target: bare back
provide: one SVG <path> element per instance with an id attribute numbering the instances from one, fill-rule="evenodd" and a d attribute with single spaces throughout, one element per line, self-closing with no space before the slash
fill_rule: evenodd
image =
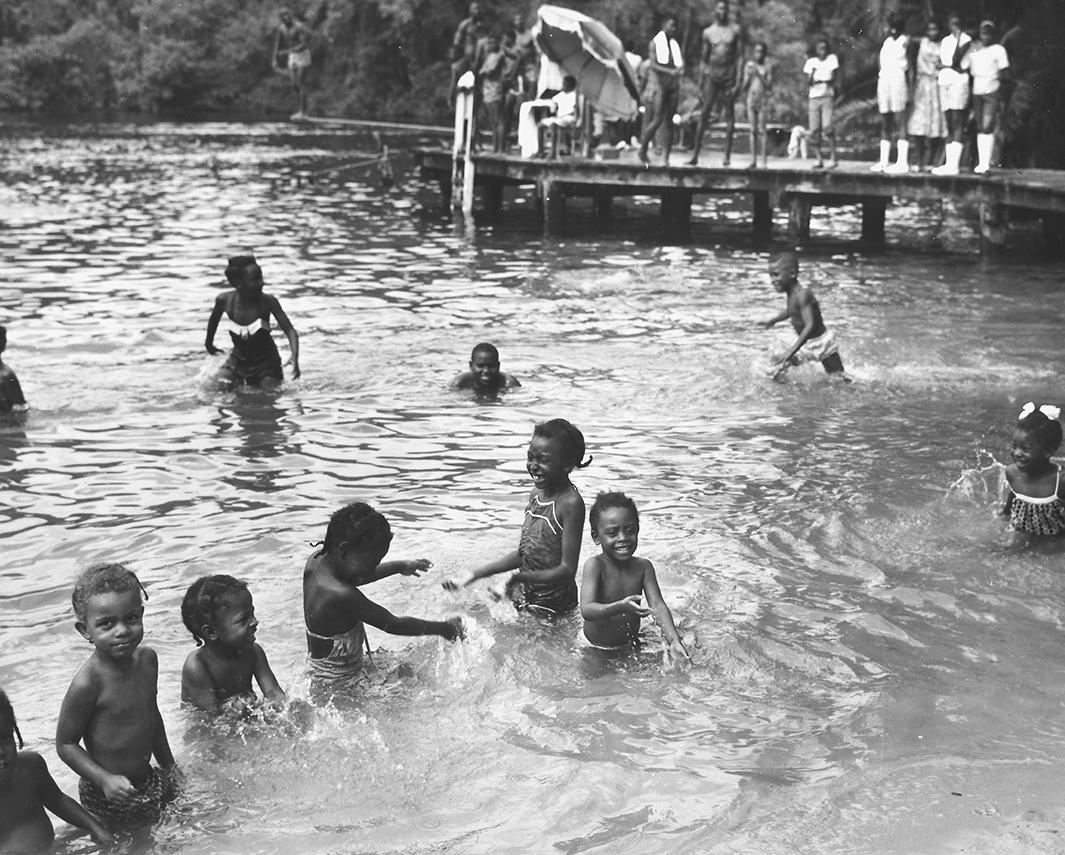
<path id="1" fill-rule="evenodd" d="M 816 338 L 824 334 L 826 330 L 821 314 L 818 300 L 811 290 L 801 285 L 796 285 L 789 294 L 787 307 L 790 321 L 796 333 L 801 334 L 806 327 L 806 318 L 803 311 L 808 312 L 813 319 L 813 328 L 810 334 L 810 338 Z"/>

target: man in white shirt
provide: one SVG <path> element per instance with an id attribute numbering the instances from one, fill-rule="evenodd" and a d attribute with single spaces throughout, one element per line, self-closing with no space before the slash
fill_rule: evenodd
<path id="1" fill-rule="evenodd" d="M 833 110 L 839 64 L 837 56 L 831 52 L 827 39 L 822 37 L 817 40 L 815 47 L 815 55 L 807 60 L 803 70 L 809 86 L 809 131 L 817 152 L 817 161 L 813 168 L 819 169 L 824 167 L 822 144 L 824 138 L 828 137 L 831 148 L 829 168 L 837 168 L 836 143 L 833 122 Z"/>

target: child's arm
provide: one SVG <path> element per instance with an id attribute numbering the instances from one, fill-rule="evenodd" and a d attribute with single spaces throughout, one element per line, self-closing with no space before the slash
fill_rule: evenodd
<path id="1" fill-rule="evenodd" d="M 360 592 L 354 591 L 356 600 L 354 611 L 356 617 L 366 623 L 392 635 L 411 636 L 438 635 L 450 641 L 454 641 L 465 637 L 464 625 L 460 618 L 455 617 L 444 621 L 432 621 L 406 616 L 397 616 L 372 601 Z"/>
<path id="2" fill-rule="evenodd" d="M 195 650 L 186 659 L 182 670 L 181 687 L 182 700 L 189 702 L 199 709 L 212 713 L 220 712 L 214 685 L 209 673 L 202 663 Z"/>
<path id="3" fill-rule="evenodd" d="M 782 321 L 786 320 L 791 316 L 787 308 L 786 308 L 763 323 L 763 327 L 767 329 Z"/>
<path id="4" fill-rule="evenodd" d="M 283 702 L 286 697 L 286 693 L 280 686 L 270 666 L 266 655 L 262 647 L 256 643 L 253 647 L 255 655 L 254 677 L 264 698 L 268 701 L 274 703 Z"/>
<path id="5" fill-rule="evenodd" d="M 772 63 L 768 62 L 765 64 L 764 83 L 767 92 L 772 89 L 774 76 L 774 67 Z"/>
<path id="6" fill-rule="evenodd" d="M 1003 516 L 1010 516 L 1012 507 L 1013 497 L 1013 492 L 1011 488 L 1010 480 L 1011 470 L 1014 464 L 1010 464 L 1003 470 L 1000 494 L 1001 505 L 999 513 Z"/>
<path id="7" fill-rule="evenodd" d="M 541 570 L 519 570 L 510 578 L 510 583 L 525 582 L 547 584 L 575 578 L 585 520 L 585 506 L 583 500 L 576 491 L 571 491 L 561 500 L 562 510 L 560 521 L 563 527 L 562 538 L 562 557 L 559 565 Z"/>
<path id="8" fill-rule="evenodd" d="M 691 657 L 681 639 L 671 613 L 663 598 L 652 562 L 647 561 L 644 572 L 643 588 L 648 604 L 658 624 L 669 647 L 671 655 L 680 655 L 691 661 Z"/>
<path id="9" fill-rule="evenodd" d="M 272 61 L 275 68 L 281 69 L 280 58 L 282 35 L 282 30 L 279 26 L 276 35 Z"/>
<path id="10" fill-rule="evenodd" d="M 5 394 L 0 395 L 0 401 L 6 401 L 12 406 L 26 406 L 26 401 L 19 382 L 13 370 L 9 369 L 4 370 L 3 382 L 5 389 Z"/>
<path id="11" fill-rule="evenodd" d="M 80 673 L 75 678 L 63 700 L 57 724 L 56 747 L 58 757 L 81 777 L 93 783 L 103 791 L 106 799 L 125 805 L 138 792 L 126 776 L 112 774 L 95 762 L 80 743 L 87 730 L 96 704 L 97 692 L 88 677 Z"/>
<path id="12" fill-rule="evenodd" d="M 224 351 L 214 345 L 214 339 L 218 325 L 225 310 L 225 294 L 221 294 L 217 298 L 208 321 L 206 336 L 205 347 L 208 353 L 212 355 L 223 353 Z"/>
<path id="13" fill-rule="evenodd" d="M 430 569 L 434 565 L 429 559 L 422 558 L 411 560 L 400 560 L 381 562 L 375 569 L 373 576 L 360 584 L 376 581 L 398 574 L 417 577 Z"/>
<path id="14" fill-rule="evenodd" d="M 587 621 L 597 621 L 624 614 L 632 614 L 642 619 L 652 611 L 641 604 L 639 595 L 633 595 L 611 603 L 601 603 L 599 594 L 602 568 L 598 555 L 589 559 L 584 566 L 580 595 L 580 608 L 582 617 Z"/>
<path id="15" fill-rule="evenodd" d="M 155 723 L 152 746 L 154 756 L 163 770 L 171 770 L 176 764 L 168 740 L 163 719 L 159 710 L 156 697 L 153 701 Z M 158 660 L 155 651 L 149 648 L 144 648 L 145 662 L 153 688 L 158 686 Z"/>
<path id="16" fill-rule="evenodd" d="M 738 96 L 743 97 L 745 96 L 750 86 L 753 73 L 752 68 L 753 62 L 748 62 L 743 68 L 741 74 L 740 83 L 738 89 Z"/>
<path id="17" fill-rule="evenodd" d="M 466 586 L 479 579 L 505 572 L 516 570 L 520 565 L 520 554 L 516 549 L 502 558 L 484 565 L 471 571 L 447 579 L 442 582 L 442 586 L 447 590 L 454 590 Z"/>
<path id="18" fill-rule="evenodd" d="M 111 847 L 114 843 L 114 837 L 98 820 L 78 803 L 60 790 L 51 775 L 43 758 L 34 752 L 27 752 L 26 760 L 32 758 L 33 769 L 40 782 L 39 794 L 42 805 L 53 814 L 69 824 L 89 832 L 94 842 L 103 847 Z"/>
<path id="19" fill-rule="evenodd" d="M 280 328 L 286 335 L 290 348 L 291 355 L 289 361 L 293 369 L 293 379 L 298 379 L 301 374 L 299 366 L 299 339 L 296 331 L 276 298 L 270 296 L 269 301 L 270 310 L 276 319 Z"/>

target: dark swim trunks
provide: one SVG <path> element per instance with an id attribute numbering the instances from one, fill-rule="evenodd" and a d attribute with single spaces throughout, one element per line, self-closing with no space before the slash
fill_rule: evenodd
<path id="1" fill-rule="evenodd" d="M 282 365 L 280 355 L 268 329 L 260 328 L 250 335 L 240 336 L 231 332 L 233 348 L 225 364 L 223 371 L 235 382 L 241 382 L 251 385 L 261 385 L 264 380 L 283 381 Z"/>
<path id="2" fill-rule="evenodd" d="M 107 799 L 102 789 L 86 779 L 79 779 L 79 795 L 82 806 L 96 817 L 110 830 L 125 830 L 155 825 L 160 819 L 164 807 L 177 797 L 177 786 L 173 774 L 150 766 L 144 780 L 137 788 L 137 794 L 126 804 L 118 804 Z"/>

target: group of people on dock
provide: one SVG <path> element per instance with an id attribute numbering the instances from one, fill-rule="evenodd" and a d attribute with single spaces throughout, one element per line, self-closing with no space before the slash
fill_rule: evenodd
<path id="1" fill-rule="evenodd" d="M 905 34 L 906 19 L 893 13 L 887 21 L 887 34 L 880 49 L 876 99 L 881 129 L 878 159 L 871 169 L 891 174 L 913 170 L 953 176 L 961 171 L 970 116 L 975 124 L 976 174 L 987 173 L 995 163 L 996 138 L 1002 114 L 1001 87 L 1010 67 L 1008 50 L 999 42 L 995 22 L 981 21 L 976 39 L 966 32 L 958 15 L 949 15 L 946 30 L 938 20 L 928 19 L 920 39 Z M 699 98 L 697 108 L 681 115 L 681 81 L 687 73 L 684 52 L 678 40 L 678 18 L 665 14 L 643 57 L 629 49 L 625 56 L 638 82 L 641 105 L 633 122 L 590 121 L 593 142 L 605 139 L 619 149 L 634 143 L 638 157 L 647 164 L 654 143 L 668 165 L 675 133 L 689 121 L 693 129 L 689 165 L 698 165 L 708 126 L 716 114 L 724 120 L 722 167 L 731 166 L 737 101 L 744 103 L 749 127 L 750 169 L 768 163 L 768 123 L 772 110 L 773 87 L 781 82 L 766 41 L 753 40 L 733 16 L 729 0 L 720 0 L 714 6 L 712 22 L 700 34 L 697 79 Z M 476 1 L 456 32 L 453 47 L 452 90 L 462 74 L 473 73 L 480 120 L 492 130 L 494 151 L 505 151 L 523 102 L 534 101 L 546 127 L 575 127 L 581 120 L 579 98 L 569 93 L 582 91 L 580 76 L 566 77 L 543 55 L 538 56 L 536 41 L 515 17 L 504 34 L 491 32 Z M 808 97 L 808 126 L 792 128 L 793 151 L 813 151 L 813 169 L 838 167 L 835 109 L 841 93 L 841 64 L 826 36 L 814 39 L 813 51 L 800 72 Z M 543 146 L 534 145 L 526 151 L 543 152 Z M 594 98 L 583 108 L 594 112 Z"/>

